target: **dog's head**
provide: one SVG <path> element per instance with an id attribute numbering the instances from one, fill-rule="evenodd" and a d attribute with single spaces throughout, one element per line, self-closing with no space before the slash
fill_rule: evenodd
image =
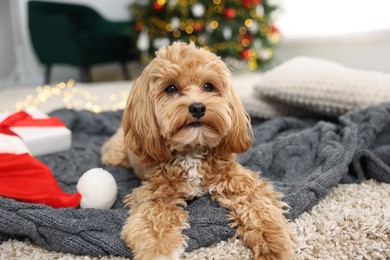
<path id="1" fill-rule="evenodd" d="M 171 46 L 163 47 L 157 51 L 155 59 L 151 61 L 134 84 L 129 96 L 122 121 L 127 145 L 144 163 L 162 161 L 170 158 L 173 151 L 182 152 L 198 149 L 214 149 L 220 154 L 245 152 L 249 147 L 252 139 L 249 117 L 244 110 L 231 82 L 229 69 L 221 59 L 207 50 L 196 48 L 194 44 L 174 43 Z"/>

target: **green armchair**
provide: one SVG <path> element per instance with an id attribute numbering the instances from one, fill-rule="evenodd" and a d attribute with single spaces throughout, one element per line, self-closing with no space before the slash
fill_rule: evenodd
<path id="1" fill-rule="evenodd" d="M 81 69 L 81 77 L 82 81 L 91 81 L 90 70 L 91 65 L 112 62 L 120 62 L 125 78 L 129 75 L 125 62 L 139 60 L 139 53 L 135 45 L 136 33 L 133 29 L 134 25 L 134 21 L 116 22 L 105 20 L 101 15 L 91 8 L 83 5 L 40 1 L 28 1 L 28 21 L 30 36 L 33 48 L 40 62 L 44 64 L 46 68 L 45 77 L 45 83 L 49 84 L 52 65 L 57 64 L 67 64 L 77 66 Z"/>

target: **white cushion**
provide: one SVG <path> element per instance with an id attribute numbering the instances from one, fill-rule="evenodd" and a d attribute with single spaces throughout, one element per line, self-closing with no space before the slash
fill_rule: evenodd
<path id="1" fill-rule="evenodd" d="M 267 97 L 282 104 L 287 104 L 306 109 L 311 112 L 329 116 L 338 116 L 346 112 L 370 106 L 386 101 L 390 101 L 390 74 L 375 71 L 361 70 L 346 67 L 331 61 L 321 59 L 305 57 L 296 57 L 278 66 L 267 72 L 259 79 L 259 83 L 255 85 L 254 90 L 259 99 L 263 99 Z"/>

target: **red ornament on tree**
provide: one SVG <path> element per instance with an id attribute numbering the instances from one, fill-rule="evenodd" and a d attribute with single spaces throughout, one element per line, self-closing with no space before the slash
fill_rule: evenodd
<path id="1" fill-rule="evenodd" d="M 261 3 L 261 0 L 242 0 L 242 6 L 247 9 L 248 8 L 250 8 L 257 5 Z"/>
<path id="2" fill-rule="evenodd" d="M 273 24 L 272 24 L 269 29 L 269 30 L 271 34 L 278 33 L 279 33 L 279 29 Z"/>
<path id="3" fill-rule="evenodd" d="M 235 9 L 231 8 L 227 8 L 225 11 L 225 16 L 227 19 L 231 19 L 235 18 L 236 14 L 236 13 Z"/>
<path id="4" fill-rule="evenodd" d="M 159 3 L 156 1 L 153 3 L 153 9 L 157 12 L 161 11 L 164 7 L 164 5 Z"/>
<path id="5" fill-rule="evenodd" d="M 193 26 L 194 31 L 196 32 L 200 32 L 202 29 L 202 24 L 199 22 L 195 22 L 195 24 Z"/>
<path id="6" fill-rule="evenodd" d="M 241 54 L 241 58 L 245 60 L 247 60 L 248 59 L 250 55 L 250 51 L 247 49 L 246 49 L 242 51 Z"/>
<path id="7" fill-rule="evenodd" d="M 248 33 L 244 34 L 246 35 L 239 35 L 238 37 L 239 41 L 241 41 L 245 39 L 246 40 L 250 41 L 250 42 L 254 39 L 254 35 L 252 35 Z"/>
<path id="8" fill-rule="evenodd" d="M 143 27 L 143 24 L 139 22 L 138 21 L 135 25 L 135 29 L 137 32 L 141 32 Z"/>

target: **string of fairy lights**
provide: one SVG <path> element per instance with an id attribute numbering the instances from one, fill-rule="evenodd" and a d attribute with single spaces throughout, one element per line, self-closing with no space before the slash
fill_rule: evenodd
<path id="1" fill-rule="evenodd" d="M 43 105 L 48 105 L 48 103 L 53 103 L 58 108 L 63 108 L 81 110 L 88 110 L 97 113 L 104 111 L 112 111 L 124 109 L 125 107 L 128 94 L 128 91 L 124 91 L 120 94 L 111 94 L 103 100 L 101 99 L 103 98 L 93 94 L 85 88 L 76 84 L 74 80 L 70 80 L 66 82 L 60 82 L 52 86 L 47 85 L 43 86 L 37 86 L 35 89 L 35 94 L 27 95 L 23 100 L 16 102 L 15 107 L 16 111 L 23 110 L 33 107 L 38 108 Z"/>

